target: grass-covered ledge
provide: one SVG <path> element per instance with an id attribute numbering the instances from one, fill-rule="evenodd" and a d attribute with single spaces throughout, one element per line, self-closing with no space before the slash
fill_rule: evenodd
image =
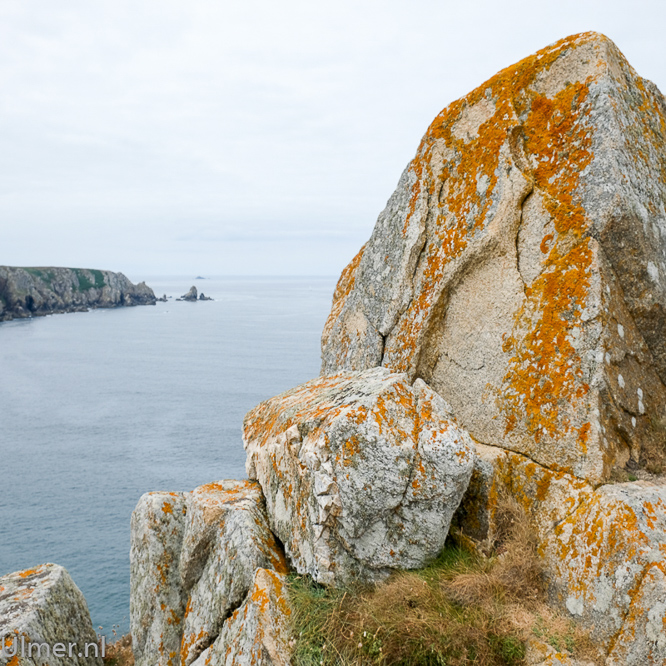
<path id="1" fill-rule="evenodd" d="M 450 539 L 440 556 L 424 569 L 396 573 L 386 582 L 373 588 L 328 589 L 314 583 L 309 577 L 293 575 L 290 579 L 290 596 L 293 607 L 293 628 L 296 642 L 293 666 L 409 665 L 516 665 L 524 663 L 527 642 L 532 638 L 579 656 L 591 652 L 590 640 L 568 620 L 555 614 L 546 604 L 542 566 L 536 552 L 536 540 L 521 509 L 513 500 L 504 499 L 500 510 L 501 531 L 492 556 L 486 558 L 463 548 Z"/>

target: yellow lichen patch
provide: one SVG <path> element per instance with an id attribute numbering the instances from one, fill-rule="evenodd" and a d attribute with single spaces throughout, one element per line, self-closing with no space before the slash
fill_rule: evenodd
<path id="1" fill-rule="evenodd" d="M 556 526 L 554 533 L 556 547 L 554 553 L 560 565 L 570 595 L 594 604 L 599 593 L 606 594 L 604 585 L 597 586 L 597 581 L 614 580 L 619 570 L 634 571 L 629 581 L 633 580 L 634 584 L 625 593 L 632 599 L 637 592 L 643 577 L 639 575 L 641 567 L 654 559 L 653 549 L 658 550 L 654 542 L 661 532 L 651 532 L 656 527 L 657 515 L 664 517 L 666 505 L 660 498 L 654 504 L 648 501 L 638 501 L 639 514 L 627 500 L 619 498 L 610 499 L 597 492 L 564 521 Z M 661 521 L 660 531 L 663 531 L 663 519 Z"/>
<path id="2" fill-rule="evenodd" d="M 592 254 L 588 239 L 573 248 L 568 254 L 552 262 L 550 269 L 537 278 L 527 292 L 528 304 L 517 314 L 517 327 L 532 324 L 525 336 L 521 338 L 516 334 L 505 338 L 504 351 L 512 354 L 509 370 L 504 379 L 504 389 L 500 397 L 500 405 L 507 417 L 507 432 L 513 429 L 518 419 L 525 423 L 537 443 L 545 435 L 552 437 L 571 431 L 574 425 L 560 418 L 560 410 L 563 404 L 584 398 L 590 388 L 581 380 L 580 359 L 570 339 L 572 329 L 579 323 L 589 284 L 589 268 L 592 261 Z"/>
<path id="3" fill-rule="evenodd" d="M 581 360 L 572 343 L 572 332 L 581 326 L 581 315 L 587 301 L 593 257 L 589 241 L 583 237 L 590 223 L 577 195 L 580 175 L 592 160 L 590 131 L 583 122 L 588 110 L 585 104 L 592 78 L 582 82 L 568 85 L 551 99 L 535 95 L 523 126 L 526 152 L 531 162 L 535 186 L 542 193 L 545 207 L 551 216 L 558 236 L 547 234 L 542 241 L 541 250 L 548 253 L 544 271 L 526 290 L 526 302 L 516 315 L 515 333 L 505 338 L 504 351 L 513 355 L 499 397 L 500 408 L 505 412 L 507 433 L 521 420 L 538 443 L 544 436 L 556 437 L 571 431 L 575 425 L 560 416 L 561 408 L 583 398 L 590 388 L 582 381 Z M 584 424 L 578 433 L 579 446 L 585 451 L 590 424 Z"/>
<path id="4" fill-rule="evenodd" d="M 162 506 L 162 512 L 165 514 L 173 514 L 173 505 L 170 503 L 165 501 Z"/>
<path id="5" fill-rule="evenodd" d="M 342 445 L 343 466 L 351 466 L 353 463 L 353 458 L 361 452 L 360 442 L 357 436 L 352 436 Z"/>
<path id="6" fill-rule="evenodd" d="M 198 633 L 192 632 L 183 636 L 181 643 L 180 656 L 181 660 L 181 664 L 185 664 L 191 649 L 196 643 L 203 641 L 208 637 L 208 633 L 202 628 Z"/>

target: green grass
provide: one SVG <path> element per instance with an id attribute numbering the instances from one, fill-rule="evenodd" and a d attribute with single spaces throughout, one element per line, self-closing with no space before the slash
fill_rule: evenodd
<path id="1" fill-rule="evenodd" d="M 25 271 L 34 277 L 39 279 L 50 286 L 54 280 L 55 276 L 53 272 L 37 268 L 24 268 Z"/>
<path id="2" fill-rule="evenodd" d="M 94 269 L 73 269 L 77 277 L 79 285 L 79 291 L 86 291 L 93 288 L 100 289 L 105 286 L 105 282 L 103 273 L 100 270 Z M 93 283 L 85 273 L 92 274 L 94 281 Z"/>
<path id="3" fill-rule="evenodd" d="M 526 640 L 536 636 L 560 650 L 588 650 L 585 635 L 567 620 L 550 610 L 545 602 L 545 583 L 534 535 L 524 514 L 514 501 L 506 499 L 506 507 L 497 510 L 506 513 L 493 556 L 487 558 L 449 543 L 436 559 L 423 569 L 395 573 L 385 582 L 374 587 L 358 585 L 342 589 L 328 589 L 317 584 L 308 576 L 289 576 L 289 592 L 293 610 L 293 629 L 296 640 L 293 666 L 467 666 L 519 666 L 525 662 Z"/>
<path id="4" fill-rule="evenodd" d="M 433 563 L 421 570 L 395 574 L 388 582 L 374 588 L 360 586 L 343 590 L 325 589 L 304 576 L 291 576 L 289 584 L 294 613 L 294 628 L 297 639 L 294 666 L 348 665 L 393 665 L 430 666 L 467 664 L 515 666 L 523 662 L 525 651 L 525 638 L 512 628 L 504 615 L 505 605 L 497 592 L 474 603 L 466 603 L 449 588 L 448 583 L 464 576 L 486 576 L 495 565 L 451 544 L 446 548 Z"/>

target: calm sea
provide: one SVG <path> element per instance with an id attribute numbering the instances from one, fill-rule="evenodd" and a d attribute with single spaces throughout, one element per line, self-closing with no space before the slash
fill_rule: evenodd
<path id="1" fill-rule="evenodd" d="M 173 299 L 150 306 L 59 315 L 0 323 L 0 466 L 3 489 L 0 498 L 0 575 L 51 561 L 66 567 L 87 599 L 95 628 L 101 625 L 109 636 L 113 624 L 127 632 L 129 608 L 129 530 L 131 513 L 142 493 L 154 490 L 187 490 L 214 480 L 245 477 L 241 431 L 244 414 L 261 401 L 318 375 L 321 331 L 330 307 L 335 278 L 220 278 L 200 280 L 189 278 L 148 278 L 147 282 L 160 297 L 164 292 Z M 174 302 L 194 284 L 215 300 L 211 302 Z"/>

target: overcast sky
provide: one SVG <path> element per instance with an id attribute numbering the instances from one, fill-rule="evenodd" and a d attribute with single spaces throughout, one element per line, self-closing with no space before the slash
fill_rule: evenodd
<path id="1" fill-rule="evenodd" d="M 493 0 L 295 2 L 287 0 L 0 0 L 0 264 L 82 266 L 124 271 L 133 280 L 156 274 L 337 274 L 366 239 L 431 119 L 445 106 L 483 82 L 500 69 L 569 34 L 595 29 L 613 39 L 640 74 L 666 90 L 666 4 L 663 0 L 530 2 Z"/>

